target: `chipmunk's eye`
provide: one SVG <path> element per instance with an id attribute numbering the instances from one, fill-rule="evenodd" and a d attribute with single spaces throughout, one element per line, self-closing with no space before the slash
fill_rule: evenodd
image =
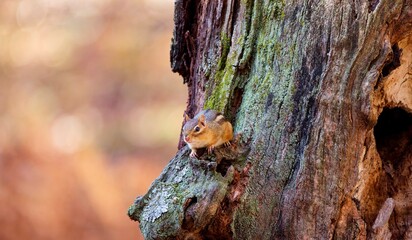
<path id="1" fill-rule="evenodd" d="M 198 126 L 197 125 L 194 129 L 195 132 L 199 132 L 200 131 L 200 127 Z"/>

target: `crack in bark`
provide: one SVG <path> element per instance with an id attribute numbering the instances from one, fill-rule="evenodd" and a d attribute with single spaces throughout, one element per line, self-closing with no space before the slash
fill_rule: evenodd
<path id="1" fill-rule="evenodd" d="M 376 8 L 380 1 L 381 0 L 369 0 L 369 2 L 368 9 L 369 13 L 373 12 Z"/>
<path id="2" fill-rule="evenodd" d="M 217 209 L 216 217 L 212 220 L 208 226 L 203 229 L 200 233 L 203 239 L 216 239 L 229 240 L 233 239 L 233 233 L 231 228 L 231 224 L 233 220 L 233 215 L 238 206 L 248 184 L 249 178 L 249 171 L 252 165 L 249 161 L 241 171 L 234 170 L 233 165 L 231 171 L 233 171 L 233 180 L 230 184 L 228 188 L 228 193 L 223 200 L 218 210 Z"/>
<path id="3" fill-rule="evenodd" d="M 338 240 L 348 239 L 352 239 L 367 240 L 367 230 L 365 221 L 362 219 L 358 205 L 356 201 L 349 197 L 347 197 L 341 205 L 340 210 L 336 224 L 333 229 L 332 238 Z"/>
<path id="4" fill-rule="evenodd" d="M 255 39 L 256 41 L 257 29 L 255 28 L 258 28 L 257 24 L 260 20 L 260 5 L 259 1 L 254 1 L 254 4 L 251 4 L 249 12 L 251 13 L 251 17 L 247 23 L 247 27 L 245 35 L 247 38 L 242 48 L 241 55 L 240 53 L 239 59 L 240 59 L 238 64 L 239 70 L 241 70 L 245 69 L 249 62 L 251 58 L 252 53 L 255 47 L 254 48 Z M 250 1 L 247 2 L 250 3 Z M 247 13 L 246 16 L 248 15 Z"/>
<path id="5" fill-rule="evenodd" d="M 389 75 L 390 73 L 401 65 L 400 63 L 400 59 L 402 52 L 402 48 L 401 50 L 396 42 L 391 48 L 392 50 L 389 55 L 389 58 L 385 64 L 382 70 L 382 76 L 385 77 Z"/>

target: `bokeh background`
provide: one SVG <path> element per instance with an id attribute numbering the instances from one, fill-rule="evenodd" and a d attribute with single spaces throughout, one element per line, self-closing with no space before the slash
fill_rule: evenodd
<path id="1" fill-rule="evenodd" d="M 187 92 L 181 78 L 170 71 L 169 54 L 173 28 L 173 1 L 169 0 L 0 0 L 0 235 L 1 240 L 23 239 L 42 240 L 88 239 L 142 239 L 137 223 L 130 220 L 125 212 L 136 196 L 145 193 L 149 186 L 176 152 L 183 112 L 186 104 Z"/>

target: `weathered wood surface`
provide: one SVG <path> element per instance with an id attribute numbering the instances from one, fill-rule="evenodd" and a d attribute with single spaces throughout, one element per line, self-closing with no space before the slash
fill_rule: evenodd
<path id="1" fill-rule="evenodd" d="M 412 235 L 411 187 L 412 140 L 412 68 L 412 5 L 412 0 L 333 1 L 231 0 L 176 0 L 175 5 L 175 29 L 171 52 L 172 69 L 181 74 L 189 90 L 187 113 L 191 116 L 203 108 L 212 108 L 222 111 L 232 122 L 237 133 L 242 133 L 237 145 L 230 149 L 218 149 L 216 153 L 224 159 L 216 165 L 214 156 L 203 156 L 204 160 L 189 160 L 187 147 L 182 148 L 151 187 L 146 195 L 138 198 L 129 210 L 129 217 L 140 222 L 140 228 L 147 239 L 346 239 L 378 238 L 391 235 L 397 237 Z M 383 205 L 388 198 L 393 199 L 394 205 L 384 232 L 372 228 Z M 392 125 L 400 126 L 389 133 L 384 130 Z M 384 108 L 387 118 L 377 121 Z"/>

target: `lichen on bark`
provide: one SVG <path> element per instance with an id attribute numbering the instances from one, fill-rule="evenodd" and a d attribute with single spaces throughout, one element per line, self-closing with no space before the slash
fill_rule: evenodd
<path id="1" fill-rule="evenodd" d="M 209 162 L 189 159 L 188 154 L 188 149 L 184 148 L 179 153 L 168 165 L 158 179 L 156 179 L 145 196 L 137 198 L 134 204 L 129 208 L 128 215 L 132 219 L 140 222 L 140 227 L 146 239 L 165 239 L 174 238 L 183 234 L 199 231 L 203 228 L 210 222 L 227 193 L 228 186 L 233 178 L 233 169 L 227 172 L 225 176 L 213 170 L 213 163 Z M 189 214 L 192 219 L 188 220 L 187 210 L 192 204 L 196 204 L 196 215 L 192 216 Z M 189 220 L 192 225 L 187 225 Z"/>

